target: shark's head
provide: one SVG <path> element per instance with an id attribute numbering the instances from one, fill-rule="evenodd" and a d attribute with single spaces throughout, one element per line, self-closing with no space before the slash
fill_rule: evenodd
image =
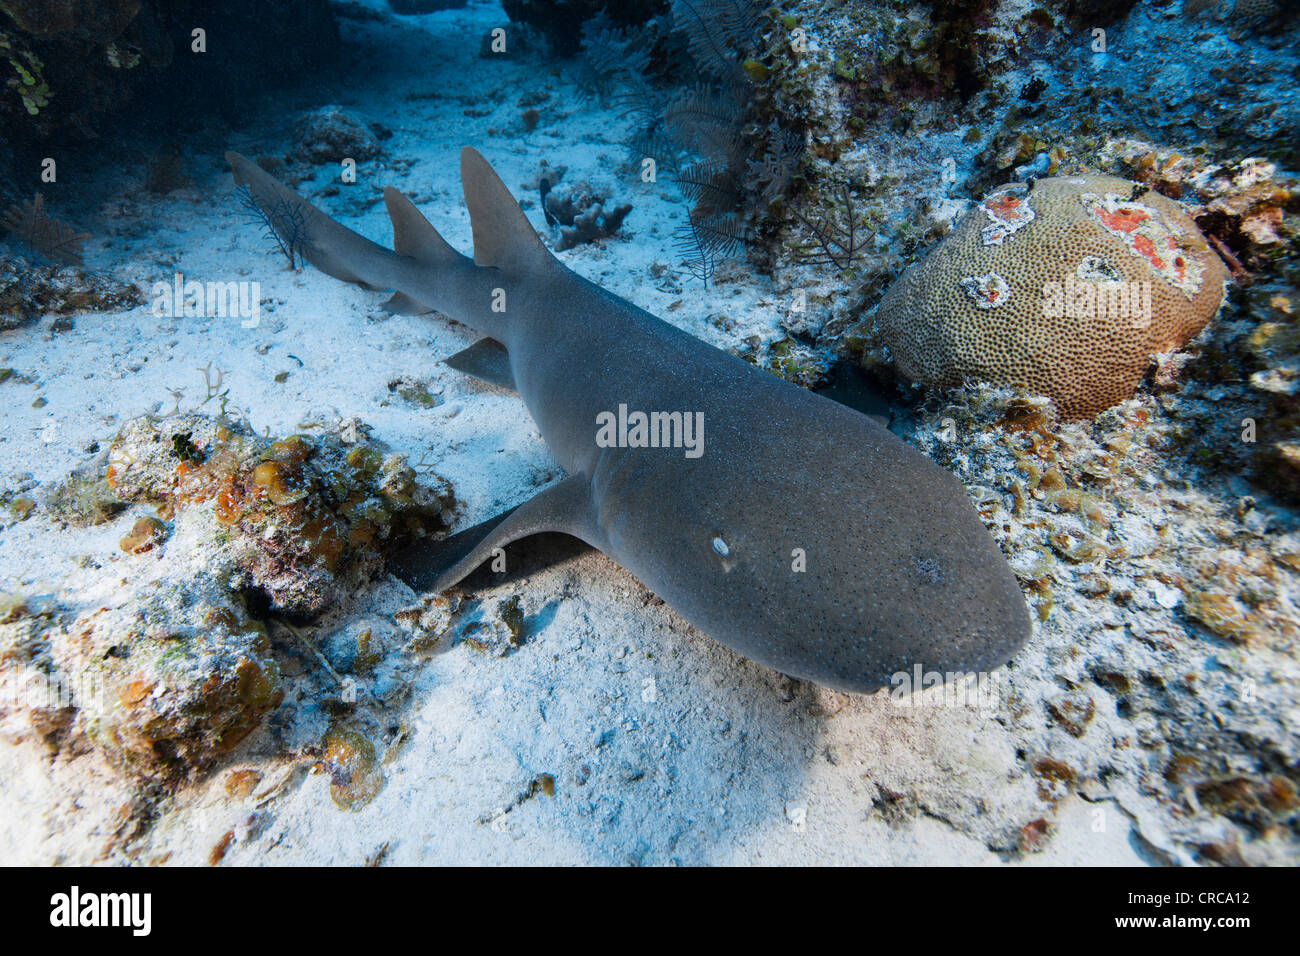
<path id="1" fill-rule="evenodd" d="M 1014 574 L 958 482 L 942 468 L 864 416 L 798 389 L 782 389 L 781 410 L 769 418 L 751 406 L 741 431 L 715 426 L 698 461 L 675 463 L 662 481 L 693 489 L 689 498 L 654 495 L 658 479 L 642 474 L 636 484 L 597 480 L 597 498 L 606 517 L 611 553 L 687 619 L 719 642 L 778 671 L 842 691 L 868 692 L 896 684 L 898 674 L 940 674 L 945 681 L 1003 666 L 1031 635 L 1031 619 Z M 619 502 L 599 501 L 603 493 L 654 500 L 650 524 L 619 518 L 637 512 Z"/>

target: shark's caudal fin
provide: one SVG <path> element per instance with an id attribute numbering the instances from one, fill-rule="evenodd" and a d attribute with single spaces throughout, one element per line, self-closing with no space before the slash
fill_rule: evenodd
<path id="1" fill-rule="evenodd" d="M 393 253 L 336 222 L 272 176 L 255 163 L 238 153 L 230 151 L 224 155 L 232 170 L 236 183 L 248 188 L 250 197 L 261 211 L 267 222 L 287 247 L 317 268 L 333 277 L 375 288 L 390 288 L 394 270 L 389 261 Z"/>
<path id="2" fill-rule="evenodd" d="M 383 306 L 392 313 L 415 315 L 442 310 L 490 335 L 500 329 L 500 323 L 486 321 L 481 290 L 464 281 L 474 264 L 524 276 L 554 266 L 555 261 L 504 184 L 479 153 L 468 147 L 461 152 L 461 174 L 473 232 L 475 253 L 473 262 L 450 246 L 407 197 L 389 186 L 383 196 L 394 232 L 394 250 L 389 250 L 339 224 L 247 158 L 233 151 L 225 153 L 238 184 L 248 188 L 251 200 L 288 250 L 331 276 L 375 289 L 392 289 L 395 293 Z M 466 350 L 448 364 L 493 383 L 513 388 L 508 359 L 497 341 Z"/>
<path id="3" fill-rule="evenodd" d="M 555 261 L 507 188 L 484 158 L 472 147 L 463 147 L 460 156 L 461 176 L 465 199 L 470 214 L 474 245 L 474 260 L 477 265 L 497 268 L 507 272 L 522 273 L 537 271 L 551 266 Z"/>
<path id="4" fill-rule="evenodd" d="M 398 291 L 386 305 L 389 311 L 417 315 L 432 311 L 432 306 L 419 302 L 401 290 L 403 276 L 409 277 L 410 260 L 435 269 L 468 263 L 468 259 L 453 249 L 405 196 L 389 186 L 383 194 L 394 232 L 394 250 L 388 250 L 335 221 L 244 156 L 232 151 L 225 153 L 237 183 L 248 188 L 249 195 L 280 240 L 296 254 L 330 276 L 376 289 L 394 289 Z"/>

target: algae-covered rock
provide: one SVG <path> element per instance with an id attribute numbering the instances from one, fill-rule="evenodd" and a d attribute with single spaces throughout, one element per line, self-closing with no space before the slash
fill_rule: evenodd
<path id="1" fill-rule="evenodd" d="M 373 744 L 359 733 L 332 728 L 325 738 L 321 766 L 330 776 L 330 794 L 336 805 L 345 810 L 360 810 L 374 798 L 384 786 L 385 777 Z"/>
<path id="2" fill-rule="evenodd" d="M 214 533 L 208 546 L 218 551 L 235 587 L 259 591 L 274 612 L 306 617 L 318 613 L 379 567 L 385 551 L 402 540 L 445 531 L 454 500 L 450 486 L 436 475 L 420 482 L 403 457 L 389 454 L 379 444 L 367 441 L 346 444 L 337 436 L 309 437 L 295 434 L 279 441 L 253 436 L 245 429 L 200 415 L 183 415 L 161 420 L 140 417 L 124 426 L 109 451 L 107 481 L 122 500 L 160 505 L 180 522 L 210 517 Z"/>
<path id="3" fill-rule="evenodd" d="M 374 132 L 359 118 L 337 106 L 326 106 L 305 115 L 298 123 L 294 131 L 296 143 L 292 155 L 294 159 L 312 164 L 331 163 L 337 164 L 348 158 L 361 162 L 374 158 L 380 154 L 380 144 Z"/>
<path id="4" fill-rule="evenodd" d="M 77 714 L 71 688 L 62 684 L 51 653 L 52 641 L 64 610 L 47 599 L 15 594 L 0 594 L 0 683 L 7 691 L 0 696 L 0 738 L 16 743 L 32 739 L 51 752 L 57 752 L 67 740 Z"/>
<path id="5" fill-rule="evenodd" d="M 256 728 L 282 698 L 281 672 L 263 623 L 251 611 L 307 618 L 344 599 L 381 564 L 388 549 L 414 536 L 444 532 L 454 501 L 449 484 L 435 477 L 419 478 L 403 459 L 363 436 L 368 430 L 354 420 L 327 434 L 274 439 L 252 435 L 247 428 L 195 413 L 161 419 L 145 416 L 126 423 L 107 452 L 108 463 L 71 477 L 46 501 L 46 512 L 77 527 L 103 522 L 128 505 L 156 507 L 156 513 L 123 518 L 119 549 L 105 564 L 103 585 L 77 592 L 97 595 L 79 607 L 58 607 L 26 598 L 0 600 L 0 676 L 59 691 L 0 701 L 0 730 L 9 738 L 35 737 L 52 751 L 93 747 L 116 769 L 143 785 L 171 787 L 205 771 Z M 377 623 L 351 635 L 347 672 L 370 675 L 384 655 L 384 639 Z M 386 671 L 376 678 L 375 697 L 385 701 L 399 697 L 406 685 Z M 349 783 L 357 800 L 373 781 L 365 774 Z"/>
<path id="6" fill-rule="evenodd" d="M 78 725 L 115 768 L 152 782 L 174 783 L 205 769 L 241 741 L 282 698 L 279 673 L 264 626 L 249 617 L 238 595 L 209 580 L 153 583 L 117 607 L 96 609 L 79 617 L 51 641 L 51 654 L 61 674 L 75 687 Z"/>
<path id="7" fill-rule="evenodd" d="M 383 551 L 406 538 L 444 531 L 455 500 L 447 483 L 435 476 L 420 482 L 406 460 L 369 441 L 346 446 L 336 437 L 291 436 L 275 442 L 202 415 L 184 415 L 162 420 L 136 419 L 123 427 L 109 451 L 108 482 L 125 501 L 160 504 L 182 520 L 195 510 L 213 518 L 216 540 L 236 586 L 260 592 L 275 612 L 301 617 L 317 614 L 381 564 Z"/>
<path id="8" fill-rule="evenodd" d="M 242 740 L 281 699 L 280 676 L 263 625 L 249 617 L 241 598 L 217 581 L 198 578 L 120 587 L 115 602 L 76 613 L 47 599 L 13 598 L 0 602 L 0 680 L 9 691 L 0 702 L 0 735 L 13 742 L 34 738 L 52 753 L 96 748 L 114 768 L 133 779 L 149 784 L 172 785 L 203 771 Z"/>
<path id="9" fill-rule="evenodd" d="M 1011 710 L 1016 739 L 1031 763 L 1055 802 L 1068 766 L 1072 791 L 1142 789 L 1171 810 L 1170 815 L 1139 822 L 1144 835 L 1170 834 L 1169 859 L 1216 859 L 1211 845 L 1229 833 L 1240 862 L 1281 862 L 1297 853 L 1296 810 L 1285 797 L 1300 751 L 1293 715 L 1300 622 L 1295 613 L 1297 531 L 1283 510 L 1226 490 L 1244 487 L 1240 474 L 1197 452 L 1236 443 L 1235 409 L 1240 396 L 1203 397 L 1203 386 L 1190 384 L 1161 402 L 1149 394 L 1121 403 L 1088 422 L 1057 423 L 1036 403 L 1000 390 L 968 388 L 924 405 L 913 439 L 962 481 L 1037 609 L 1040 625 L 1025 662 L 1008 676 L 1014 702 L 1033 702 L 1032 708 Z M 1246 787 L 1219 786 L 1238 777 L 1252 782 Z"/>
<path id="10" fill-rule="evenodd" d="M 111 312 L 127 310 L 143 304 L 143 296 L 138 287 L 128 282 L 121 282 L 107 275 L 89 272 L 72 266 L 35 266 L 7 257 L 0 262 L 0 332 L 37 320 L 44 315 L 71 315 L 87 312 Z"/>
<path id="11" fill-rule="evenodd" d="M 127 505 L 115 493 L 103 476 L 100 468 L 92 466 L 75 472 L 55 487 L 46 501 L 46 509 L 52 517 L 74 527 L 88 527 L 102 524 L 121 512 Z"/>

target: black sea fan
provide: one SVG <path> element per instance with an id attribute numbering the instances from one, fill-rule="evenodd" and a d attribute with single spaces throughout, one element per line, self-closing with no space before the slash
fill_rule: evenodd
<path id="1" fill-rule="evenodd" d="M 285 257 L 291 270 L 299 269 L 305 254 L 311 250 L 312 246 L 308 233 L 308 216 L 313 210 L 285 199 L 272 199 L 265 209 L 253 195 L 250 185 L 239 186 L 236 192 L 240 204 L 246 213 L 248 222 L 263 226 L 265 237 L 274 241 L 280 251 Z"/>
<path id="2" fill-rule="evenodd" d="M 650 51 L 644 37 L 645 32 L 617 28 L 603 11 L 583 24 L 581 57 L 575 78 L 579 90 L 586 96 L 606 101 L 620 85 L 640 82 L 650 63 Z"/>
<path id="3" fill-rule="evenodd" d="M 61 221 L 49 217 L 45 210 L 43 195 L 36 194 L 32 200 L 10 205 L 0 218 L 0 227 L 11 234 L 36 254 L 49 262 L 80 265 L 82 261 L 82 245 L 91 236 Z"/>
<path id="4" fill-rule="evenodd" d="M 852 200 L 851 190 L 848 184 L 840 184 L 831 202 L 821 212 L 805 213 L 796 208 L 791 208 L 792 215 L 802 226 L 807 235 L 795 245 L 794 257 L 803 264 L 830 266 L 840 270 L 846 270 L 865 255 L 875 235 L 875 230 L 859 216 Z"/>
<path id="5" fill-rule="evenodd" d="M 651 127 L 650 143 L 681 158 L 676 177 L 680 189 L 692 205 L 686 225 L 678 230 L 677 241 L 693 274 L 707 282 L 719 258 L 734 255 L 752 239 L 750 221 L 787 190 L 802 156 L 804 135 L 782 127 L 776 120 L 764 121 L 754 84 L 766 70 L 749 70 L 751 60 L 766 57 L 764 30 L 769 23 L 767 6 L 750 0 L 673 0 L 672 13 L 675 28 L 684 39 L 698 72 L 697 81 L 668 98 L 662 113 L 661 127 Z"/>

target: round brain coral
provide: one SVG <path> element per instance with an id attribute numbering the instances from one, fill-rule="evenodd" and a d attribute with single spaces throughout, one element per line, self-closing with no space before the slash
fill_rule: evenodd
<path id="1" fill-rule="evenodd" d="M 1003 186 L 980 202 L 922 262 L 910 268 L 888 291 L 877 312 L 877 326 L 899 370 L 910 379 L 932 387 L 950 387 L 969 381 L 1022 386 L 1052 399 L 1064 419 L 1089 418 L 1133 394 L 1155 354 L 1178 349 L 1205 326 L 1221 305 L 1229 272 L 1179 203 L 1125 180 L 1107 176 L 1071 176 Z"/>

